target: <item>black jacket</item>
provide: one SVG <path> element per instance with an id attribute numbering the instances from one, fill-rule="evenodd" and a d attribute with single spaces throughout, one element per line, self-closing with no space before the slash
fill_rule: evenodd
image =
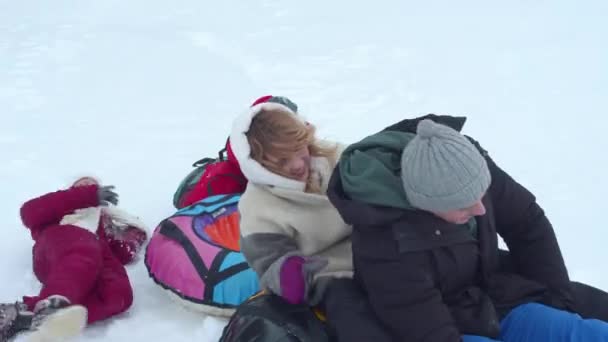
<path id="1" fill-rule="evenodd" d="M 342 187 L 341 167 L 336 167 L 329 184 L 328 196 L 345 221 L 354 227 L 352 239 L 355 271 L 358 279 L 368 293 L 374 311 L 398 341 L 430 341 L 435 342 L 460 341 L 462 334 L 480 335 L 495 338 L 499 335 L 499 320 L 514 307 L 523 303 L 538 301 L 562 309 L 571 309 L 570 280 L 552 226 L 532 194 L 497 166 L 482 148 L 474 142 L 486 159 L 492 176 L 492 182 L 483 200 L 487 213 L 477 219 L 477 237 L 466 228 L 446 222 L 427 212 L 369 204 L 362 200 L 352 200 Z M 403 121 L 386 129 L 414 133 L 419 119 L 428 118 L 460 130 L 465 118 L 429 115 L 422 118 Z M 510 248 L 511 259 L 517 272 L 506 272 L 500 268 L 498 242 L 499 234 Z"/>

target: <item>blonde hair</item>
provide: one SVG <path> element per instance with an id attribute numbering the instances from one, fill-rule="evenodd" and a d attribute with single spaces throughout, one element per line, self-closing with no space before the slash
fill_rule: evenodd
<path id="1" fill-rule="evenodd" d="M 289 158 L 296 152 L 307 146 L 312 157 L 326 157 L 331 165 L 335 165 L 337 146 L 325 144 L 316 139 L 314 126 L 303 122 L 285 109 L 261 110 L 254 118 L 246 135 L 251 149 L 251 157 L 272 172 L 289 178 L 288 174 L 284 172 L 278 163 L 269 158 L 270 155 L 276 159 Z M 305 192 L 316 193 L 321 193 L 320 184 L 316 184 L 309 175 Z"/>

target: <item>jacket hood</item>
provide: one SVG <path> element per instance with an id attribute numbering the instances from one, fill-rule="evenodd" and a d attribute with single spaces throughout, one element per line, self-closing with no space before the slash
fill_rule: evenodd
<path id="1" fill-rule="evenodd" d="M 460 131 L 466 121 L 465 117 L 442 116 L 431 114 L 417 118 L 403 120 L 346 148 L 331 176 L 327 193 L 330 200 L 340 213 L 345 222 L 352 225 L 358 224 L 365 225 L 380 225 L 400 219 L 404 215 L 418 210 L 411 206 L 404 191 L 401 179 L 401 155 L 403 150 L 415 135 L 417 125 L 421 120 L 430 119 L 438 123 L 446 125 Z"/>
<path id="2" fill-rule="evenodd" d="M 409 203 L 402 185 L 401 176 L 401 166 L 400 159 L 403 150 L 415 135 L 409 132 L 383 131 L 376 134 L 369 136 L 357 143 L 351 145 L 344 151 L 339 161 L 342 189 L 352 199 L 370 204 L 405 209 L 413 209 Z"/>
<path id="3" fill-rule="evenodd" d="M 265 168 L 258 162 L 251 157 L 251 149 L 246 134 L 249 130 L 254 117 L 264 110 L 275 110 L 279 109 L 285 111 L 288 115 L 292 115 L 299 120 L 304 121 L 301 117 L 296 114 L 297 106 L 284 102 L 272 102 L 266 98 L 262 98 L 257 101 L 246 111 L 237 117 L 234 121 L 229 139 L 232 151 L 243 173 L 248 181 L 258 184 L 263 185 L 277 186 L 294 190 L 305 191 L 306 183 L 285 177 L 272 172 Z M 280 97 L 269 97 L 273 98 L 284 99 Z"/>

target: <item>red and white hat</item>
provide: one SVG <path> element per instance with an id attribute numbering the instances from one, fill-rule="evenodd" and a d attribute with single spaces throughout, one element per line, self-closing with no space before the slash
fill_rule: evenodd
<path id="1" fill-rule="evenodd" d="M 248 111 L 237 117 L 233 123 L 230 139 L 230 145 L 244 175 L 251 182 L 258 184 L 268 185 L 297 190 L 304 191 L 306 186 L 305 182 L 294 180 L 274 173 L 268 170 L 250 156 L 251 150 L 246 134 L 249 130 L 252 121 L 255 116 L 263 110 L 283 110 L 301 120 L 303 119 L 297 115 L 297 105 L 286 97 L 267 95 L 255 100 Z"/>

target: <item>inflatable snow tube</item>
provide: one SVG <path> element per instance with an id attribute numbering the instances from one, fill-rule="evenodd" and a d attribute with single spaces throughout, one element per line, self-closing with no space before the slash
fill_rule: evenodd
<path id="1" fill-rule="evenodd" d="M 239 248 L 239 220 L 237 205 L 240 195 L 219 195 L 206 198 L 178 211 L 170 217 L 162 221 L 156 228 L 146 249 L 145 264 L 151 278 L 181 304 L 198 311 L 217 316 L 230 316 L 237 306 L 259 291 L 259 283 L 256 274 L 248 265 Z"/>

